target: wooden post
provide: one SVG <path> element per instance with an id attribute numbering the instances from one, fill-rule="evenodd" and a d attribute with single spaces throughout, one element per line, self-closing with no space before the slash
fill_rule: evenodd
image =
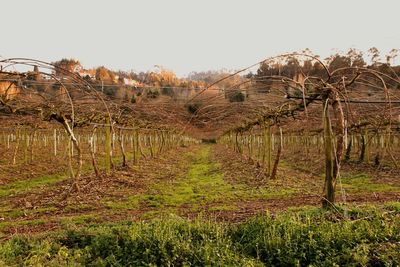
<path id="1" fill-rule="evenodd" d="M 92 165 L 97 179 L 98 178 L 100 177 L 99 171 L 97 165 L 95 151 L 95 133 L 97 128 L 95 127 L 93 130 L 91 137 L 89 139 L 90 150 L 92 161 Z"/>
<path id="2" fill-rule="evenodd" d="M 269 124 L 265 124 L 264 127 L 264 162 L 263 162 L 266 169 L 266 173 L 269 178 L 271 176 L 272 168 L 272 144 L 271 139 L 272 141 L 271 131 L 271 127 Z"/>
<path id="3" fill-rule="evenodd" d="M 15 138 L 16 144 L 14 150 L 12 164 L 15 165 L 16 163 L 16 159 L 19 147 L 21 136 L 20 137 L 21 133 L 20 135 L 20 130 L 17 126 Z"/>
<path id="4" fill-rule="evenodd" d="M 105 161 L 106 173 L 109 174 L 110 174 L 112 165 L 112 145 L 111 126 L 111 122 L 109 118 L 107 116 L 106 120 L 105 133 L 105 149 L 106 163 Z"/>
<path id="5" fill-rule="evenodd" d="M 23 132 L 23 136 L 24 140 L 23 144 L 24 156 L 24 163 L 27 163 L 28 159 L 28 153 L 29 141 L 29 137 L 27 133 L 27 129 L 25 128 Z"/>
<path id="6" fill-rule="evenodd" d="M 53 144 L 54 148 L 54 156 L 57 156 L 57 131 L 55 128 L 53 134 L 54 144 L 53 142 L 54 146 Z"/>

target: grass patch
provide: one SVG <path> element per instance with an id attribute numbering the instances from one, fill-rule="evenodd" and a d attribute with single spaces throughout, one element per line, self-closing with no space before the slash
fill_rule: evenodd
<path id="1" fill-rule="evenodd" d="M 77 204 L 73 203 L 75 204 L 70 204 L 66 206 L 63 210 L 63 211 L 68 213 L 68 212 L 72 213 L 76 212 L 80 212 L 93 210 L 93 206 L 88 204 Z"/>
<path id="2" fill-rule="evenodd" d="M 140 196 L 136 195 L 133 195 L 128 197 L 127 201 L 123 201 L 121 200 L 115 201 L 109 200 L 103 201 L 103 203 L 107 208 L 115 210 L 134 210 L 139 208 L 139 206 Z"/>
<path id="3" fill-rule="evenodd" d="M 93 223 L 97 223 L 101 221 L 99 217 L 95 214 L 83 214 L 81 215 L 65 217 L 60 218 L 60 221 L 61 225 L 65 226 L 76 225 L 84 225 Z"/>
<path id="4" fill-rule="evenodd" d="M 5 197 L 18 194 L 25 193 L 33 189 L 35 189 L 41 186 L 44 186 L 54 184 L 61 181 L 68 179 L 67 175 L 58 174 L 60 175 L 47 175 L 43 176 L 33 179 L 16 181 L 8 184 L 0 186 L 0 197 Z"/>
<path id="5" fill-rule="evenodd" d="M 187 162 L 192 163 L 188 166 L 182 166 L 182 169 L 188 169 L 187 173 L 182 175 L 176 180 L 172 182 L 163 182 L 158 184 L 154 184 L 149 192 L 140 199 L 142 203 L 150 207 L 160 208 L 173 206 L 177 207 L 186 204 L 198 204 L 215 201 L 222 198 L 229 199 L 233 199 L 232 186 L 224 181 L 222 173 L 220 171 L 219 164 L 211 161 L 210 158 L 210 146 L 204 146 L 196 153 L 189 153 L 187 156 Z"/>
<path id="6" fill-rule="evenodd" d="M 201 207 L 207 203 L 221 203 L 221 211 L 225 208 L 232 209 L 237 208 L 224 203 L 229 202 L 229 203 L 240 200 L 267 199 L 279 197 L 286 197 L 297 193 L 299 189 L 293 188 L 282 188 L 281 184 L 275 186 L 271 180 L 271 187 L 265 187 L 255 188 L 244 183 L 231 184 L 225 181 L 220 164 L 212 160 L 211 155 L 211 145 L 202 145 L 198 151 L 188 153 L 180 164 L 182 165 L 180 169 L 188 171 L 177 176 L 178 179 L 171 181 L 162 181 L 159 183 L 154 183 L 146 194 L 138 196 L 140 205 L 156 209 L 164 209 L 168 207 L 179 207 L 183 205 L 189 205 L 196 210 L 202 210 Z"/>
<path id="7" fill-rule="evenodd" d="M 34 219 L 36 220 L 32 220 L 26 221 L 18 222 L 18 225 L 37 226 L 40 225 L 44 225 L 46 224 L 46 220 L 44 219 Z"/>
<path id="8" fill-rule="evenodd" d="M 165 207 L 162 209 L 151 210 L 146 212 L 141 215 L 141 219 L 145 220 L 149 220 L 163 218 L 167 218 L 172 216 L 176 216 L 176 215 L 178 212 L 177 208 L 173 207 Z"/>
<path id="9" fill-rule="evenodd" d="M 341 180 L 344 189 L 351 193 L 374 192 L 393 192 L 400 191 L 400 188 L 392 185 L 381 183 L 375 182 L 371 177 L 366 174 L 358 174 L 354 175 L 344 175 Z"/>
<path id="10" fill-rule="evenodd" d="M 49 213 L 57 210 L 57 208 L 55 207 L 44 207 L 33 209 L 17 209 L 12 207 L 6 206 L 8 207 L 1 207 L 0 210 L 0 217 L 3 218 L 13 219 L 21 217 L 30 215 L 39 214 Z"/>
<path id="11" fill-rule="evenodd" d="M 43 219 L 36 219 L 34 220 L 15 221 L 12 222 L 8 221 L 4 222 L 0 222 L 0 230 L 3 231 L 9 228 L 15 227 L 28 226 L 37 226 L 46 224 L 47 221 Z"/>

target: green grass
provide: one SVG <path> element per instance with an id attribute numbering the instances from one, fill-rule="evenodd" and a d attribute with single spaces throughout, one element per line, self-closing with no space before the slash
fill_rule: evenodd
<path id="1" fill-rule="evenodd" d="M 27 192 L 33 189 L 43 186 L 54 184 L 61 181 L 68 179 L 68 176 L 64 174 L 58 174 L 56 175 L 47 175 L 32 179 L 16 181 L 5 185 L 0 186 L 0 197 L 5 197 L 18 194 Z"/>
<path id="2" fill-rule="evenodd" d="M 374 192 L 393 192 L 400 191 L 400 188 L 392 185 L 381 183 L 376 182 L 370 177 L 366 174 L 360 174 L 352 175 L 348 174 L 343 177 L 342 177 L 341 181 L 344 189 L 348 192 L 351 193 Z"/>
<path id="3" fill-rule="evenodd" d="M 180 163 L 180 170 L 187 170 L 176 177 L 178 178 L 173 181 L 161 181 L 152 185 L 149 191 L 144 194 L 135 197 L 135 203 L 139 198 L 139 203 L 155 209 L 162 209 L 174 207 L 178 208 L 183 205 L 190 205 L 193 210 L 201 211 L 202 207 L 207 203 L 223 202 L 220 206 L 221 210 L 236 210 L 237 208 L 231 203 L 236 201 L 258 199 L 267 199 L 277 197 L 286 197 L 296 193 L 298 189 L 269 187 L 259 188 L 255 188 L 245 184 L 246 183 L 230 184 L 225 180 L 219 163 L 212 160 L 211 155 L 211 145 L 203 145 L 199 150 L 187 154 L 184 161 Z M 152 214 L 159 214 L 159 213 L 151 211 Z M 211 209 L 218 210 L 218 206 Z M 125 204 L 129 205 L 129 202 Z"/>
<path id="4" fill-rule="evenodd" d="M 120 201 L 115 201 L 111 199 L 105 200 L 101 202 L 107 207 L 107 208 L 121 210 L 134 210 L 139 208 L 140 195 L 130 195 L 126 201 L 118 200 Z"/>
<path id="5" fill-rule="evenodd" d="M 35 237 L 15 236 L 10 240 L 0 243 L 0 266 L 182 266 L 398 266 L 400 262 L 400 214 L 399 203 L 392 203 L 382 207 L 368 206 L 355 208 L 347 206 L 338 207 L 337 211 L 308 208 L 303 211 L 295 211 L 278 214 L 274 216 L 267 214 L 253 218 L 248 221 L 237 224 L 225 224 L 199 219 L 192 221 L 185 220 L 173 215 L 148 222 L 133 223 L 129 222 L 92 225 L 80 228 L 74 225 L 66 230 Z"/>
<path id="6" fill-rule="evenodd" d="M 76 225 L 83 225 L 95 223 L 101 221 L 98 215 L 96 214 L 80 214 L 82 215 L 67 216 L 55 219 L 57 220 L 55 221 L 59 221 L 61 225 L 65 226 Z"/>
<path id="7" fill-rule="evenodd" d="M 3 206 L 5 207 L 0 207 L 0 217 L 9 219 L 18 218 L 24 216 L 42 214 L 52 212 L 57 210 L 57 208 L 55 207 L 44 207 L 32 209 L 14 208 L 10 206 Z"/>
<path id="8" fill-rule="evenodd" d="M 231 198 L 233 194 L 228 194 L 231 192 L 232 186 L 225 182 L 219 168 L 219 164 L 211 161 L 209 157 L 210 151 L 210 146 L 204 146 L 197 154 L 191 153 L 187 155 L 188 159 L 191 164 L 187 167 L 182 169 L 188 169 L 187 173 L 172 183 L 164 183 L 156 184 L 152 187 L 151 194 L 144 195 L 144 201 L 151 206 L 160 207 L 165 205 L 168 206 L 179 206 L 183 204 L 203 203 L 220 199 L 223 194 L 225 198 Z"/>
<path id="9" fill-rule="evenodd" d="M 35 219 L 33 220 L 26 220 L 10 222 L 11 221 L 0 222 L 0 230 L 3 230 L 8 229 L 13 227 L 30 226 L 35 226 L 42 225 L 46 224 L 47 220 L 43 219 Z"/>
<path id="10" fill-rule="evenodd" d="M 9 221 L 0 221 L 0 231 L 4 231 L 8 229 L 12 229 L 14 227 L 43 225 L 49 222 L 55 223 L 59 223 L 61 225 L 65 227 L 75 226 L 82 226 L 96 224 L 103 220 L 96 214 L 81 214 L 79 215 L 68 216 L 58 217 L 54 217 L 42 218 L 26 220 L 22 219 L 23 220 Z M 17 217 L 21 217 L 20 213 L 21 211 L 23 216 L 25 214 L 29 215 L 29 214 L 45 212 L 44 209 L 38 211 L 34 210 L 25 212 L 20 210 L 14 215 Z M 46 210 L 47 211 L 51 211 L 54 209 L 50 208 Z"/>

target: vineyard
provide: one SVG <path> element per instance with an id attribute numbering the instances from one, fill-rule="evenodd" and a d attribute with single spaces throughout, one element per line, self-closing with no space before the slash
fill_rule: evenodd
<path id="1" fill-rule="evenodd" d="M 97 265 L 181 265 L 185 264 L 251 266 L 273 265 L 342 264 L 399 264 L 400 138 L 400 67 L 378 62 L 365 66 L 355 54 L 343 63 L 343 58 L 338 55 L 327 62 L 306 51 L 271 57 L 233 74 L 224 75 L 204 84 L 187 81 L 178 86 L 160 84 L 167 78 L 160 78 L 158 83 L 127 87 L 126 97 L 120 98 L 104 93 L 104 83 L 95 82 L 56 64 L 25 58 L 1 59 L 0 86 L 0 238 L 0 263 L 36 265 L 48 261 L 53 265 L 86 264 L 98 261 Z M 129 254 L 127 243 L 137 244 L 136 252 L 146 247 L 160 254 L 147 255 L 148 251 Z M 315 244 L 307 243 L 309 233 L 315 233 Z M 293 256 L 285 260 L 282 250 Z M 327 254 L 331 255 L 332 262 L 322 258 Z M 320 256 L 309 251 L 319 251 Z M 15 71 L 21 68 L 29 71 Z"/>

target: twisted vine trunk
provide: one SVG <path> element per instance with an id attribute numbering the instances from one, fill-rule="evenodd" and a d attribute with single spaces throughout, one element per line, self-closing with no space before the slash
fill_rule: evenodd
<path id="1" fill-rule="evenodd" d="M 77 160 L 78 166 L 76 172 L 76 173 L 73 178 L 78 179 L 80 178 L 82 166 L 83 164 L 82 152 L 81 151 L 80 145 L 72 129 L 65 118 L 64 118 L 62 122 L 62 124 L 67 132 L 73 145 L 77 152 Z"/>
<path id="2" fill-rule="evenodd" d="M 278 167 L 280 159 L 283 146 L 283 137 L 282 130 L 283 129 L 279 128 L 280 132 L 280 142 L 278 147 L 276 156 L 272 170 L 271 175 L 271 179 L 275 179 L 277 174 Z"/>
<path id="3" fill-rule="evenodd" d="M 332 206 L 334 204 L 335 196 L 335 189 L 334 166 L 334 161 L 333 156 L 334 152 L 333 143 L 333 137 L 330 118 L 329 115 L 329 109 L 328 101 L 325 102 L 323 113 L 324 142 L 325 156 L 325 176 L 324 193 L 324 197 L 322 201 L 322 206 L 325 208 Z"/>
<path id="4" fill-rule="evenodd" d="M 337 123 L 336 124 L 336 150 L 334 166 L 334 175 L 335 183 L 340 170 L 341 162 L 343 155 L 344 147 L 345 125 L 345 119 L 343 110 L 340 99 L 338 91 L 334 91 L 333 101 L 332 106 L 334 111 L 334 115 L 336 119 Z"/>
<path id="5" fill-rule="evenodd" d="M 334 116 L 336 120 L 336 130 L 335 137 L 332 128 L 329 113 L 329 98 L 325 98 L 324 113 L 324 132 L 325 154 L 325 173 L 324 198 L 322 202 L 323 208 L 332 207 L 335 202 L 335 193 L 337 177 L 339 175 L 344 146 L 345 124 L 344 113 L 342 108 L 338 91 L 334 89 L 331 93 L 332 108 L 334 112 Z M 336 136 L 336 151 L 333 144 Z"/>
<path id="6" fill-rule="evenodd" d="M 271 177 L 272 168 L 272 143 L 271 126 L 268 124 L 264 125 L 264 152 L 263 163 L 265 167 L 266 165 L 266 173 L 267 177 Z"/>
<path id="7" fill-rule="evenodd" d="M 346 162 L 350 161 L 352 148 L 353 144 L 352 142 L 353 142 L 352 138 L 350 138 L 350 139 L 347 146 L 346 150 L 345 159 Z"/>

